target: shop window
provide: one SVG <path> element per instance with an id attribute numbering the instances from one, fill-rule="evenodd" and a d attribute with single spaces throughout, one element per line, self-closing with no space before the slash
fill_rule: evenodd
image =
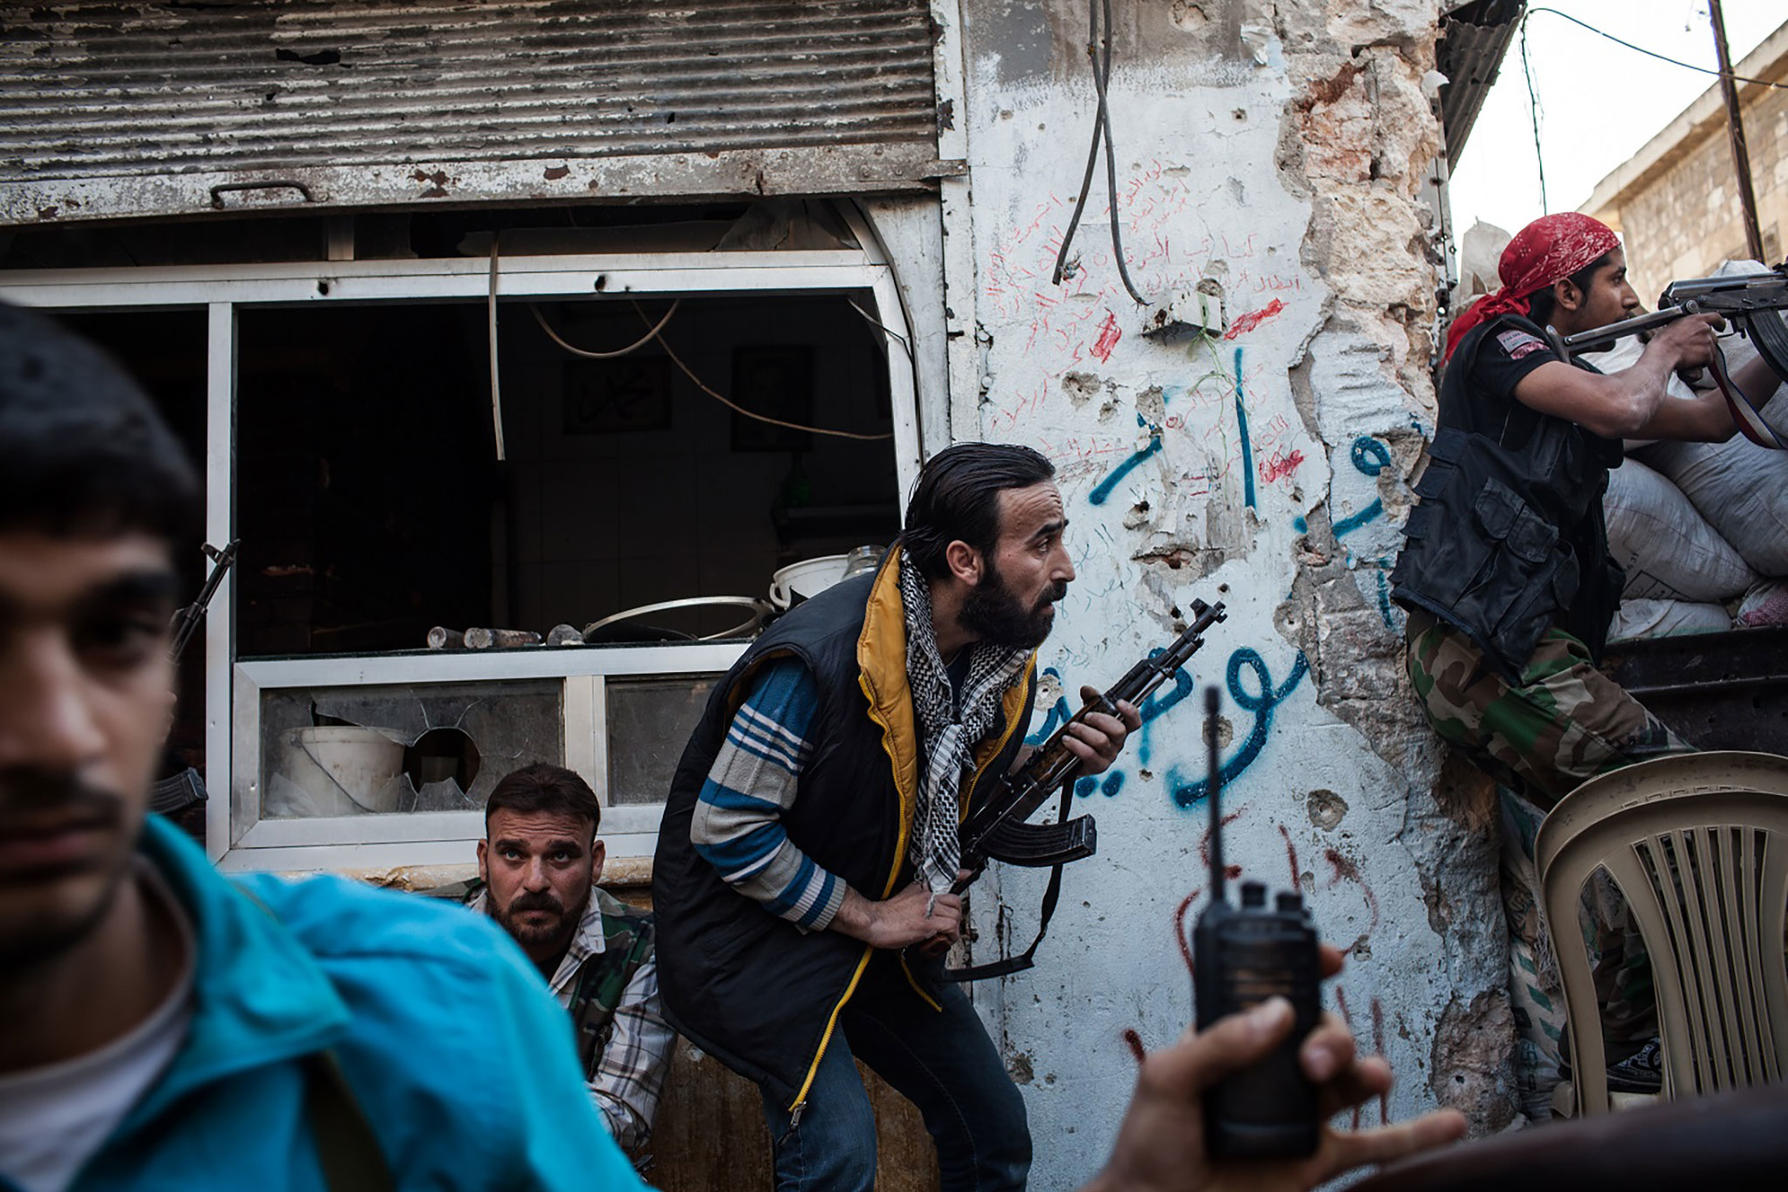
<path id="1" fill-rule="evenodd" d="M 242 542 L 237 624 L 239 658 L 421 650 L 431 629 L 512 628 L 546 636 L 557 624 L 583 628 L 626 609 L 704 596 L 765 596 L 777 567 L 889 539 L 898 527 L 899 497 L 891 436 L 891 421 L 886 364 L 873 329 L 845 296 L 682 299 L 661 336 L 624 355 L 599 360 L 570 354 L 546 332 L 586 351 L 614 351 L 637 341 L 670 310 L 671 301 L 592 300 L 505 305 L 499 325 L 505 460 L 496 459 L 483 307 L 474 304 L 248 310 L 238 320 L 237 521 Z M 604 633 L 608 641 L 680 640 L 720 632 L 742 619 L 731 607 L 631 618 Z M 778 422 L 758 422 L 728 407 L 702 387 Z M 850 431 L 862 440 L 815 434 L 801 426 Z"/>
<path id="2" fill-rule="evenodd" d="M 695 728 L 715 684 L 712 676 L 677 676 L 658 679 L 634 679 L 607 683 L 608 789 L 615 804 L 648 804 L 659 802 L 669 786 L 684 747 Z"/>
<path id="3" fill-rule="evenodd" d="M 536 760 L 563 757 L 562 683 L 537 680 L 478 684 L 430 684 L 264 691 L 260 711 L 261 817 L 275 819 L 479 809 L 503 774 Z"/>
<path id="4" fill-rule="evenodd" d="M 615 225 L 517 229 L 499 215 L 442 215 L 409 224 L 409 243 L 448 256 L 0 272 L 0 290 L 13 300 L 56 309 L 142 376 L 206 475 L 206 536 L 217 546 L 240 539 L 239 557 L 183 667 L 181 715 L 169 761 L 198 766 L 211 797 L 202 821 L 207 848 L 225 869 L 353 869 L 466 863 L 489 789 L 511 768 L 541 759 L 581 772 L 601 796 L 611 856 L 649 855 L 675 765 L 716 681 L 775 612 L 766 597 L 799 598 L 824 556 L 870 558 L 897 533 L 901 496 L 918 469 L 916 358 L 890 267 L 872 255 L 862 221 L 821 203 L 792 201 Z M 490 385 L 491 287 L 495 285 L 500 398 Z M 180 556 L 196 592 L 208 565 L 195 540 Z M 491 238 L 505 244 L 493 284 Z"/>

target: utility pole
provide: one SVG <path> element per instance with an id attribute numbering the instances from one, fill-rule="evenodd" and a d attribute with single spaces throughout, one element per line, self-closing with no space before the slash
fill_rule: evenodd
<path id="1" fill-rule="evenodd" d="M 1721 0 L 1708 0 L 1710 19 L 1714 36 L 1721 88 L 1727 111 L 1729 138 L 1737 179 L 1748 253 L 1752 259 L 1765 263 L 1747 148 L 1736 84 L 1730 59 L 1723 19 Z"/>

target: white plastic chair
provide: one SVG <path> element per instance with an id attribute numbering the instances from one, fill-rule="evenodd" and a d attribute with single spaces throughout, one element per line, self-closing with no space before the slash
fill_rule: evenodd
<path id="1" fill-rule="evenodd" d="M 1578 1113 L 1601 1114 L 1610 1110 L 1600 1013 L 1587 952 L 1579 945 L 1578 908 L 1584 885 L 1597 868 L 1605 869 L 1627 902 L 1651 959 L 1664 1055 L 1663 1096 L 1670 1098 L 1781 1081 L 1788 1070 L 1788 973 L 1783 954 L 1788 915 L 1788 758 L 1760 753 L 1714 752 L 1663 757 L 1592 779 L 1561 800 L 1541 825 L 1535 847 L 1545 925 L 1556 951 L 1566 1001 Z"/>

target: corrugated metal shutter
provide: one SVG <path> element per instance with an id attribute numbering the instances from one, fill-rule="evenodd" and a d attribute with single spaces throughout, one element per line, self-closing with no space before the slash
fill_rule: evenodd
<path id="1" fill-rule="evenodd" d="M 0 220 L 11 223 L 273 205 L 356 207 L 429 199 L 513 201 L 599 196 L 843 193 L 919 187 L 954 168 L 937 162 L 932 37 L 927 0 L 514 0 L 486 3 L 288 0 L 240 3 L 90 1 L 0 8 Z"/>

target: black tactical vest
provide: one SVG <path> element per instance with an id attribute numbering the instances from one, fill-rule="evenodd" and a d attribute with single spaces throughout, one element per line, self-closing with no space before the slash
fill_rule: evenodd
<path id="1" fill-rule="evenodd" d="M 1543 330 L 1524 319 L 1506 315 L 1471 331 L 1460 344 L 1442 379 L 1438 431 L 1429 449 L 1430 464 L 1415 490 L 1420 500 L 1405 525 L 1406 544 L 1391 576 L 1392 598 L 1407 609 L 1423 609 L 1470 637 L 1506 677 L 1516 681 L 1542 636 L 1553 624 L 1582 639 L 1599 661 L 1625 575 L 1609 557 L 1601 499 L 1607 485 L 1607 470 L 1621 459 L 1620 443 L 1595 436 L 1573 423 L 1534 411 L 1511 399 L 1498 402 L 1472 386 L 1471 371 L 1486 336 L 1513 327 L 1544 338 Z"/>

